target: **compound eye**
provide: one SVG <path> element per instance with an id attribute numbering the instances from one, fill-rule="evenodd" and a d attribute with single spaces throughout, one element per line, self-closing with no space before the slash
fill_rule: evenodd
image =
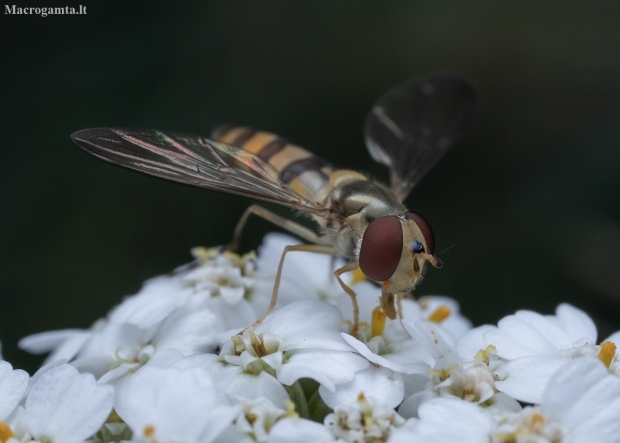
<path id="1" fill-rule="evenodd" d="M 403 232 L 401 223 L 397 217 L 393 216 L 384 216 L 370 223 L 363 235 L 359 256 L 359 266 L 363 273 L 369 278 L 376 281 L 384 281 L 389 279 L 394 273 L 400 261 L 403 247 Z"/>
<path id="2" fill-rule="evenodd" d="M 407 212 L 406 217 L 411 220 L 414 221 L 419 228 L 424 238 L 426 246 L 426 252 L 431 255 L 434 253 L 435 246 L 435 242 L 434 235 L 429 223 L 421 215 L 411 212 Z"/>

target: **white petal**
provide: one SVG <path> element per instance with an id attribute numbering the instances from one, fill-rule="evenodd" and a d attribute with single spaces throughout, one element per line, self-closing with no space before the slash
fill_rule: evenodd
<path id="1" fill-rule="evenodd" d="M 78 329 L 64 329 L 66 330 L 49 331 L 30 335 L 21 339 L 18 344 L 19 348 L 34 354 L 39 354 L 51 352 L 60 347 L 66 345 L 67 342 L 73 342 L 66 351 L 60 353 L 56 359 L 62 359 L 64 358 L 68 360 L 74 357 L 80 346 L 74 349 L 79 343 L 83 344 L 90 334 L 89 331 Z"/>
<path id="2" fill-rule="evenodd" d="M 484 338 L 486 332 L 492 329 L 496 329 L 496 327 L 491 325 L 482 325 L 484 326 L 477 327 L 470 330 L 459 340 L 457 347 L 459 357 L 464 362 L 472 361 L 480 350 L 485 350 L 489 344 Z"/>
<path id="3" fill-rule="evenodd" d="M 510 359 L 534 355 L 546 355 L 555 354 L 558 350 L 572 347 L 572 342 L 566 333 L 558 326 L 557 322 L 542 315 L 531 311 L 519 311 L 515 314 L 508 316 L 499 321 L 497 329 L 491 329 L 484 334 L 484 340 L 496 347 L 500 357 Z"/>
<path id="4" fill-rule="evenodd" d="M 456 342 L 448 342 L 452 347 L 466 332 L 472 328 L 472 323 L 460 313 L 460 308 L 458 302 L 451 298 L 444 296 L 424 296 L 417 301 L 424 307 L 424 318 L 422 318 L 411 321 L 413 323 L 418 320 L 427 320 L 440 306 L 447 306 L 450 311 L 450 315 L 444 320 L 437 324 L 443 331 L 448 332 L 450 336 L 454 338 Z"/>
<path id="5" fill-rule="evenodd" d="M 213 378 L 216 386 L 222 391 L 238 400 L 243 399 L 254 399 L 263 397 L 269 400 L 276 406 L 280 408 L 286 409 L 286 402 L 290 400 L 287 392 L 279 381 L 270 375 L 263 371 L 257 375 L 246 373 L 242 367 L 234 365 L 228 365 L 220 361 L 218 356 L 211 354 L 198 354 L 183 359 L 176 363 L 174 367 L 182 368 L 197 367 L 204 368 Z"/>
<path id="6" fill-rule="evenodd" d="M 445 369 L 460 364 L 460 359 L 456 353 L 444 338 L 436 325 L 425 322 L 417 322 L 415 326 L 408 322 L 403 321 L 403 325 L 409 334 L 424 347 L 424 348 L 435 361 L 434 369 Z"/>
<path id="7" fill-rule="evenodd" d="M 27 389 L 29 376 L 24 370 L 13 370 L 11 365 L 5 361 L 0 361 L 0 421 L 5 421 L 17 406 Z"/>
<path id="8" fill-rule="evenodd" d="M 292 333 L 284 337 L 285 341 L 283 347 L 284 351 L 313 348 L 334 350 L 339 351 L 352 351 L 352 349 L 342 337 L 340 331 L 328 330 L 319 330 L 303 331 Z"/>
<path id="9" fill-rule="evenodd" d="M 126 299 L 119 305 L 114 310 L 110 315 L 110 322 L 119 324 L 126 323 L 133 324 L 141 328 L 146 329 L 155 325 L 163 320 L 177 308 L 183 305 L 191 298 L 194 293 L 193 288 L 183 288 L 176 277 L 160 276 L 147 281 L 139 293 Z"/>
<path id="10" fill-rule="evenodd" d="M 620 331 L 617 331 L 608 337 L 604 340 L 601 342 L 611 342 L 615 344 L 619 349 L 620 347 Z"/>
<path id="11" fill-rule="evenodd" d="M 423 374 L 414 374 L 402 376 L 405 383 L 405 396 L 407 397 L 415 393 L 426 389 L 431 386 L 431 379 L 427 372 Z"/>
<path id="12" fill-rule="evenodd" d="M 109 372 L 109 369 L 115 361 L 110 355 L 96 355 L 80 358 L 79 358 L 71 362 L 71 365 L 75 367 L 81 373 L 92 373 L 98 381 L 105 374 Z"/>
<path id="13" fill-rule="evenodd" d="M 115 357 L 118 353 L 122 358 L 133 358 L 136 350 L 151 340 L 156 331 L 155 327 L 148 330 L 143 329 L 133 324 L 123 324 L 107 323 L 104 327 L 92 334 L 89 339 L 80 352 L 78 357 L 82 357 L 98 355 L 107 355 Z"/>
<path id="14" fill-rule="evenodd" d="M 319 389 L 320 396 L 328 406 L 334 409 L 340 406 L 345 406 L 356 401 L 360 393 L 364 393 L 367 398 L 374 397 L 378 402 L 394 408 L 403 401 L 404 395 L 404 383 L 400 374 L 384 368 L 378 368 L 371 365 L 366 369 L 357 373 L 351 382 L 336 386 L 336 392 L 331 392 L 322 385 Z"/>
<path id="15" fill-rule="evenodd" d="M 568 304 L 560 304 L 556 310 L 556 316 L 563 329 L 569 336 L 573 343 L 577 342 L 584 339 L 590 344 L 596 344 L 597 332 L 595 324 L 589 316 L 584 312 Z"/>
<path id="16" fill-rule="evenodd" d="M 37 371 L 28 381 L 28 387 L 24 396 L 24 397 L 28 397 L 29 393 L 32 388 L 43 374 L 45 373 L 53 367 L 61 365 L 67 363 L 63 361 L 55 361 L 57 362 L 52 362 L 44 365 L 40 368 Z"/>
<path id="17" fill-rule="evenodd" d="M 332 257 L 325 255 L 295 251 L 295 252 L 287 254 L 283 266 L 278 299 L 278 305 L 282 306 L 298 301 L 318 298 L 328 301 L 335 300 L 343 291 L 333 277 L 333 268 Z M 285 246 L 299 244 L 299 240 L 289 236 L 271 233 L 267 235 L 264 240 L 263 245 L 259 248 L 257 266 L 257 283 L 255 287 L 256 292 L 270 297 L 273 287 L 273 280 Z M 344 260 L 337 258 L 335 264 L 338 268 L 344 265 Z"/>
<path id="18" fill-rule="evenodd" d="M 577 441 L 616 442 L 620 433 L 620 420 L 618 419 L 620 408 L 620 380 L 617 376 L 607 375 L 605 379 L 601 381 L 596 385 L 580 400 L 579 407 L 565 417 L 564 422 L 573 425 L 572 433 Z"/>
<path id="19" fill-rule="evenodd" d="M 521 404 L 516 400 L 510 396 L 501 392 L 497 392 L 490 400 L 486 402 L 484 406 L 484 410 L 493 414 L 497 416 L 501 416 L 507 412 L 518 412 L 522 410 Z"/>
<path id="20" fill-rule="evenodd" d="M 199 368 L 178 369 L 173 367 L 167 368 L 145 366 L 138 371 L 123 387 L 119 393 L 116 408 L 119 415 L 132 429 L 137 437 L 142 435 L 146 426 L 153 426 L 155 440 L 164 441 L 211 441 L 228 427 L 237 413 L 236 409 L 227 405 L 224 398 L 217 391 L 206 371 Z"/>
<path id="21" fill-rule="evenodd" d="M 437 397 L 437 395 L 434 391 L 430 390 L 423 390 L 412 395 L 411 395 L 402 402 L 398 409 L 398 412 L 402 417 L 407 418 L 418 417 L 418 411 L 420 406 L 431 399 Z"/>
<path id="22" fill-rule="evenodd" d="M 421 405 L 419 412 L 420 420 L 414 430 L 415 438 L 411 442 L 442 443 L 448 442 L 471 443 L 486 443 L 490 442 L 491 419 L 479 409 L 476 404 L 453 398 L 435 398 Z"/>
<path id="23" fill-rule="evenodd" d="M 327 303 L 317 300 L 306 300 L 308 301 L 297 302 L 286 306 L 275 312 L 265 325 L 269 325 L 267 332 L 284 337 L 297 333 L 302 333 L 306 334 L 311 331 L 331 330 L 339 332 L 342 319 L 340 313 L 336 307 Z M 261 331 L 261 325 L 256 329 Z"/>
<path id="24" fill-rule="evenodd" d="M 289 418 L 285 418 L 278 421 L 270 431 L 268 442 L 271 443 L 327 443 L 335 441 L 333 437 L 323 425 L 308 420 Z"/>
<path id="25" fill-rule="evenodd" d="M 544 392 L 542 403 L 543 411 L 551 418 L 562 423 L 571 430 L 571 434 L 575 441 L 614 441 L 620 433 L 620 378 L 608 373 L 605 367 L 597 358 L 583 357 L 569 362 L 555 373 Z"/>
<path id="26" fill-rule="evenodd" d="M 241 287 L 234 288 L 232 287 L 219 287 L 219 292 L 224 301 L 230 305 L 236 305 L 243 299 L 245 292 L 245 288 Z"/>
<path id="27" fill-rule="evenodd" d="M 496 382 L 495 384 L 498 390 L 507 394 L 521 401 L 532 403 L 538 403 L 541 401 L 543 390 L 555 372 L 570 359 L 553 355 L 543 356 L 523 357 L 506 363 L 506 368 L 509 375 L 505 380 Z"/>
<path id="28" fill-rule="evenodd" d="M 53 367 L 41 375 L 36 383 L 32 388 L 26 402 L 26 413 L 31 434 L 37 439 L 48 437 L 53 441 L 70 443 L 82 441 L 94 434 L 102 425 L 111 411 L 115 392 L 111 386 L 97 384 L 93 376 L 89 374 L 79 374 L 77 370 L 70 365 L 64 364 Z"/>
<path id="29" fill-rule="evenodd" d="M 230 305 L 221 297 L 214 297 L 209 300 L 209 307 L 218 317 L 225 331 L 228 330 L 235 330 L 228 337 L 237 333 L 242 329 L 253 323 L 263 311 L 262 309 L 257 312 L 248 301 L 244 299 L 240 300 L 236 305 Z"/>
<path id="30" fill-rule="evenodd" d="M 217 346 L 216 334 L 224 330 L 215 313 L 204 304 L 201 296 L 196 296 L 191 302 L 169 315 L 163 323 L 152 341 L 158 350 L 170 348 L 177 350 L 186 356 L 202 352 L 212 352 Z"/>
<path id="31" fill-rule="evenodd" d="M 286 385 L 290 386 L 296 381 L 301 378 L 310 378 L 317 381 L 331 391 L 335 388 L 334 384 L 339 384 L 346 383 L 352 380 L 356 372 L 365 369 L 369 363 L 363 358 L 350 352 L 345 352 L 325 350 L 308 350 L 304 352 L 299 351 L 292 355 L 285 364 L 283 364 L 277 372 L 277 377 L 279 381 Z"/>
<path id="32" fill-rule="evenodd" d="M 405 374 L 421 373 L 429 369 L 429 365 L 422 361 L 412 362 L 406 365 L 402 365 L 391 361 L 379 355 L 373 353 L 368 347 L 368 346 L 357 339 L 346 333 L 342 333 L 341 335 L 347 342 L 353 348 L 369 361 L 375 364 L 393 371 Z"/>

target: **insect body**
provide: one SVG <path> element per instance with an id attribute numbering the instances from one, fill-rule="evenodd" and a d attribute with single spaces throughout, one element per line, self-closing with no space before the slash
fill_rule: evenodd
<path id="1" fill-rule="evenodd" d="M 90 154 L 116 164 L 162 178 L 278 204 L 310 214 L 322 229 L 320 234 L 256 205 L 250 206 L 239 221 L 229 248 L 234 250 L 249 214 L 257 214 L 305 239 L 311 244 L 286 247 L 281 258 L 270 307 L 255 323 L 259 323 L 275 305 L 284 256 L 290 251 L 303 250 L 347 257 L 351 261 L 334 273 L 342 287 L 352 298 L 354 316 L 353 335 L 357 334 L 358 312 L 355 294 L 340 278 L 343 273 L 359 268 L 368 278 L 382 283 L 381 306 L 390 318 L 395 318 L 394 298 L 411 291 L 420 280 L 427 261 L 439 268 L 442 262 L 434 255 L 434 238 L 432 230 L 423 217 L 406 209 L 403 202 L 412 188 L 471 124 L 475 113 L 475 92 L 467 82 L 457 77 L 440 75 L 407 82 L 395 88 L 379 99 L 366 120 L 365 131 L 366 144 L 373 158 L 390 169 L 391 187 L 387 187 L 355 171 L 331 169 L 321 158 L 272 134 L 243 127 L 219 127 L 209 138 L 157 131 L 103 128 L 78 131 L 72 135 L 73 142 Z"/>

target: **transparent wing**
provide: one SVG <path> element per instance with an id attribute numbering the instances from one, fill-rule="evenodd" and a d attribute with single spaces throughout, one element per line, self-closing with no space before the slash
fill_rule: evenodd
<path id="1" fill-rule="evenodd" d="M 161 131 L 106 128 L 80 130 L 70 136 L 76 145 L 96 157 L 121 166 L 158 177 L 203 188 L 224 192 L 273 203 L 327 217 L 329 211 L 316 202 L 312 202 L 280 181 L 277 171 L 251 153 L 236 147 L 212 141 L 199 136 L 167 133 Z"/>
<path id="2" fill-rule="evenodd" d="M 365 138 L 367 147 L 374 160 L 388 166 L 390 170 L 392 190 L 402 202 L 411 190 L 464 132 L 471 127 L 476 111 L 476 93 L 472 86 L 465 80 L 459 77 L 448 75 L 436 75 L 429 77 L 414 79 L 400 85 L 389 91 L 379 99 L 366 119 L 365 128 Z"/>

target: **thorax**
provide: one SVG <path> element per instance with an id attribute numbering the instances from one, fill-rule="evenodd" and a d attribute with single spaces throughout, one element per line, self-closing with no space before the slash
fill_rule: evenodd
<path id="1" fill-rule="evenodd" d="M 327 219 L 317 218 L 317 222 L 322 226 L 339 254 L 351 258 L 356 258 L 355 250 L 368 224 L 379 217 L 404 213 L 406 209 L 393 194 L 390 189 L 372 180 L 357 172 L 348 170 L 337 170 L 330 175 L 329 180 L 319 191 L 316 196 L 318 201 L 341 217 Z"/>

